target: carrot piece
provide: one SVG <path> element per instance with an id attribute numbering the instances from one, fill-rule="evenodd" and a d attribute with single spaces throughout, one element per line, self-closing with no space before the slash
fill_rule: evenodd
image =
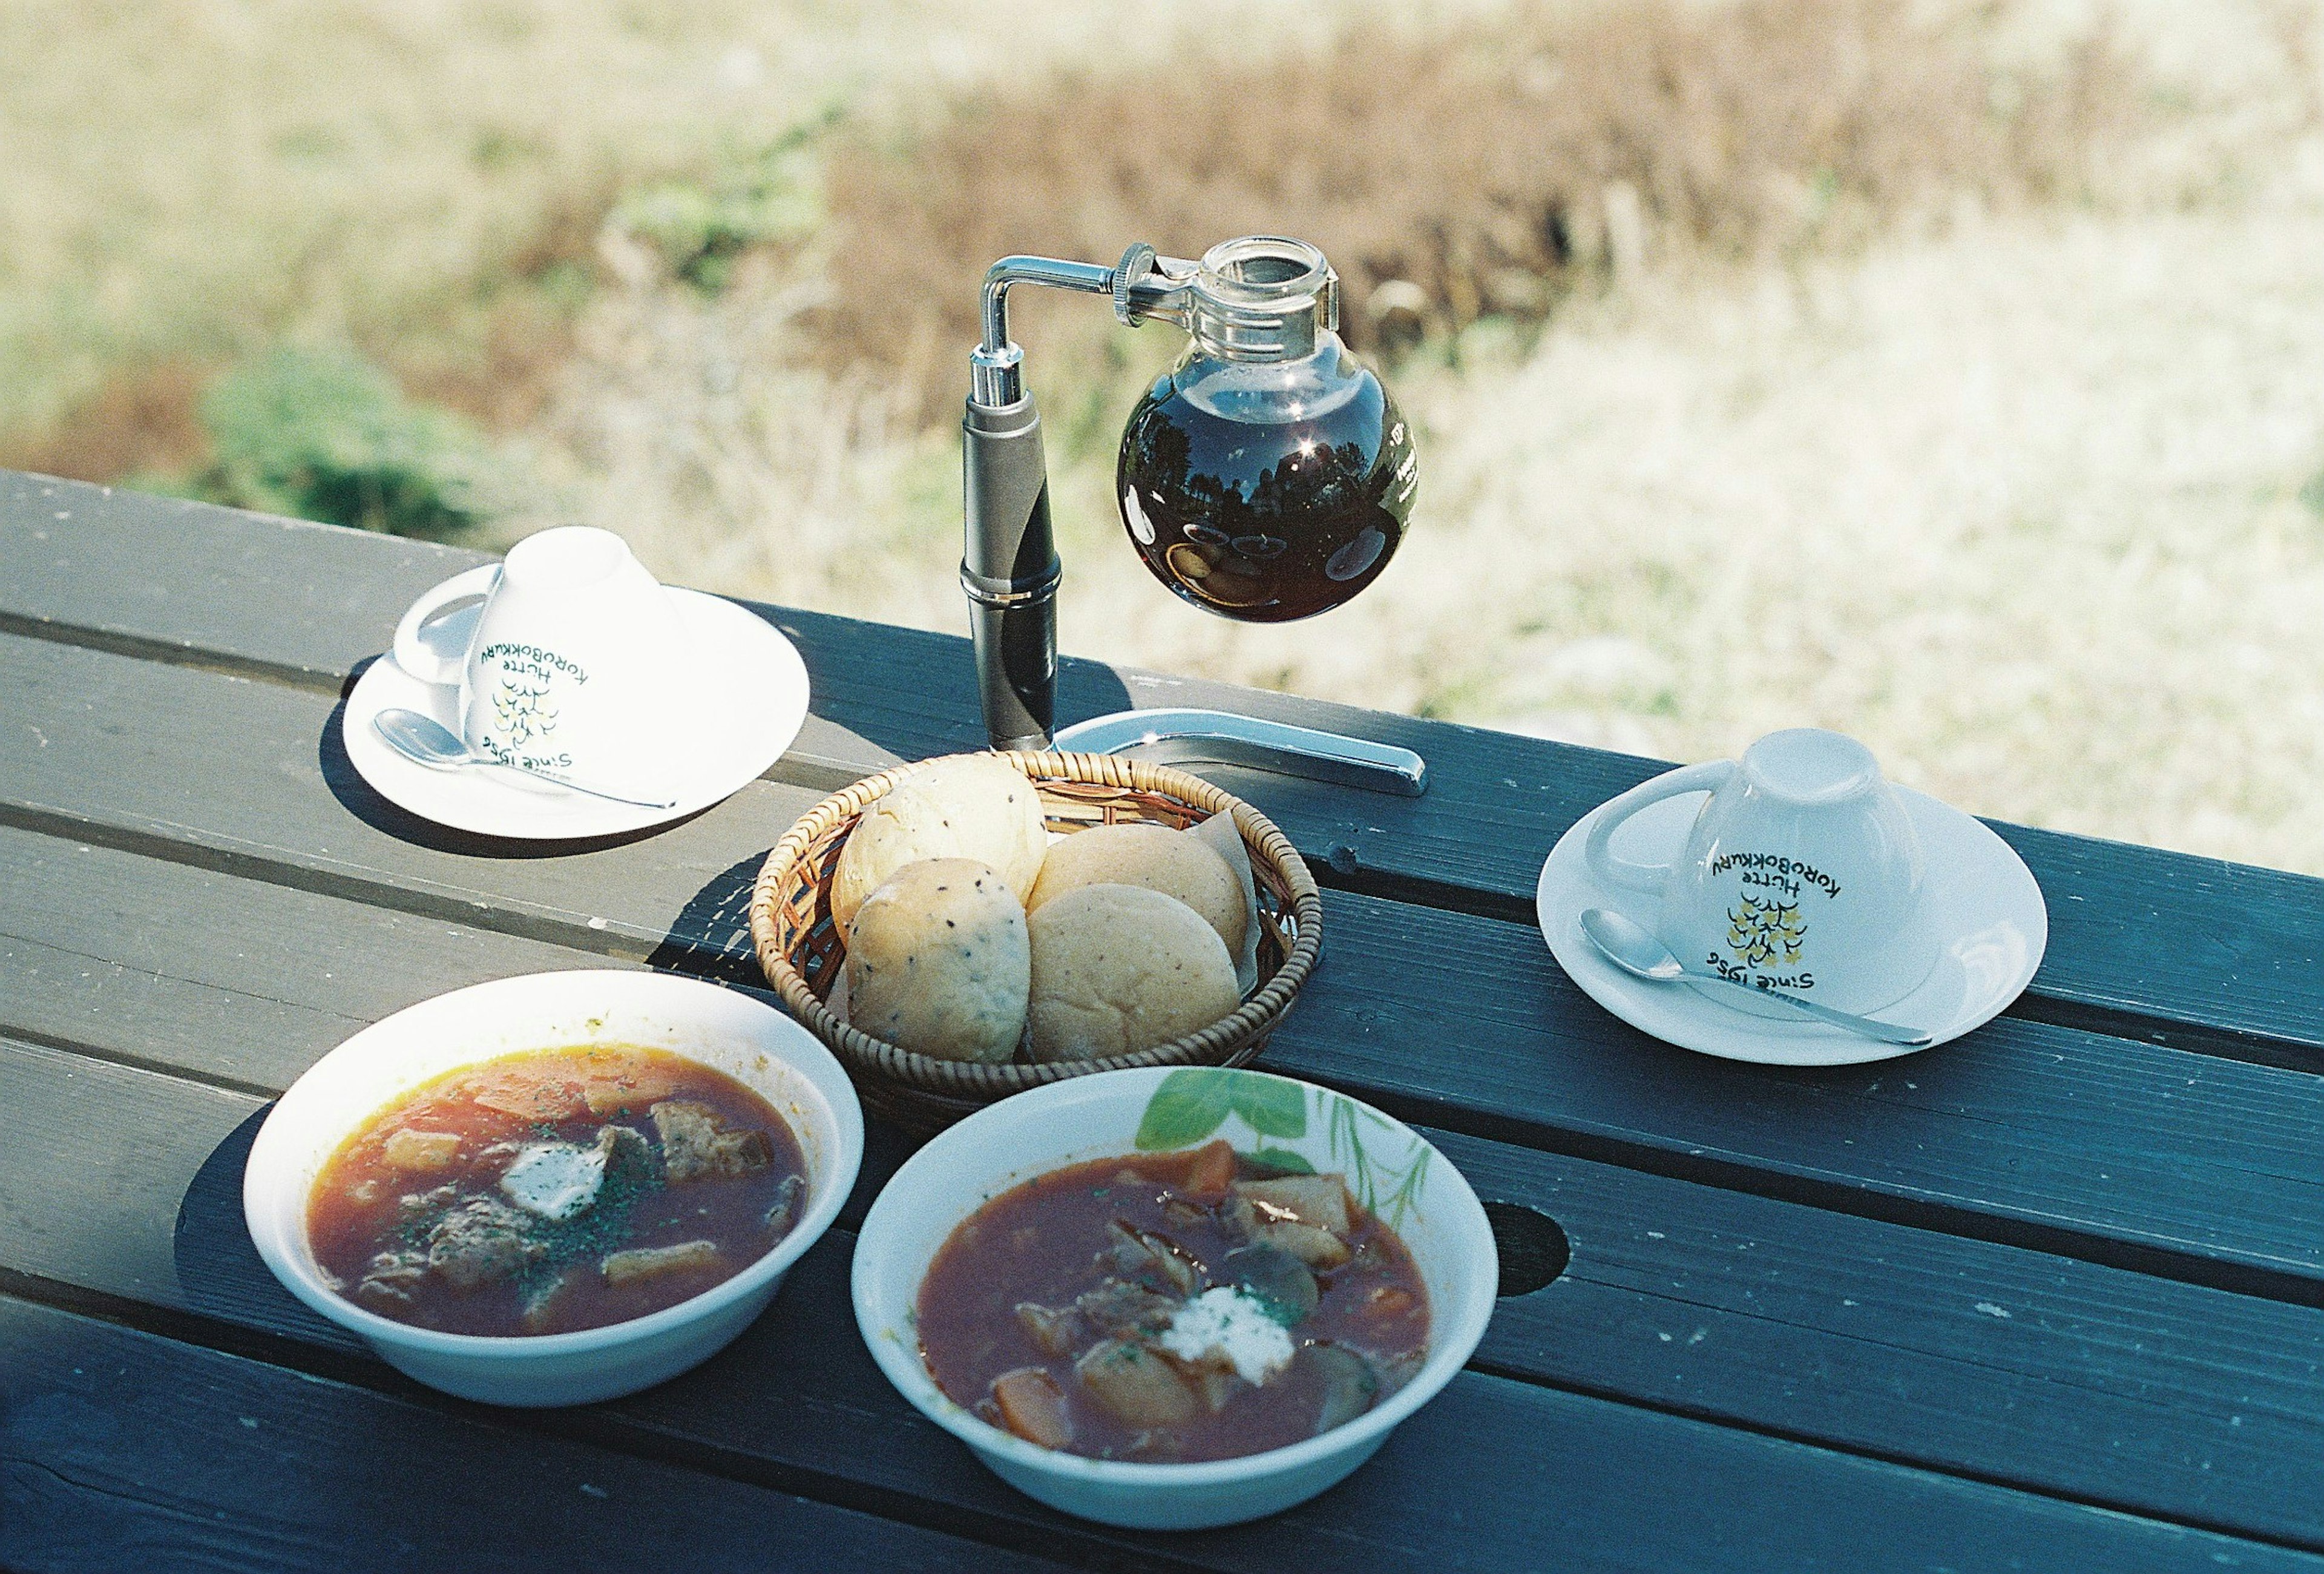
<path id="1" fill-rule="evenodd" d="M 1209 1143 L 1194 1155 L 1185 1188 L 1188 1194 L 1197 1196 L 1213 1196 L 1223 1193 L 1233 1180 L 1235 1173 L 1235 1153 L 1231 1144 L 1222 1138 Z"/>
<path id="2" fill-rule="evenodd" d="M 1379 1286 L 1370 1294 L 1370 1310 L 1383 1320 L 1406 1316 L 1415 1308 L 1415 1299 L 1408 1291 L 1397 1286 Z"/>
<path id="3" fill-rule="evenodd" d="M 1037 1367 L 1018 1367 L 993 1379 L 991 1393 L 1002 1424 L 1013 1433 L 1046 1449 L 1063 1449 L 1072 1441 L 1072 1429 L 1061 1390 L 1047 1372 Z"/>

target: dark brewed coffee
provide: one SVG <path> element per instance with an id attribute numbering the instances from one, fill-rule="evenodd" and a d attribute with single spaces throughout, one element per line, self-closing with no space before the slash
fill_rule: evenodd
<path id="1" fill-rule="evenodd" d="M 1325 398 L 1288 400 L 1273 411 L 1228 390 L 1189 385 L 1185 366 L 1155 382 L 1129 419 L 1118 469 L 1117 493 L 1126 528 L 1144 561 L 1162 582 L 1185 599 L 1218 615 L 1243 621 L 1280 622 L 1309 616 L 1350 600 L 1380 574 L 1400 542 L 1412 505 L 1416 467 L 1409 431 L 1378 378 L 1333 344 L 1337 364 Z M 1236 419 L 1240 410 L 1295 419 Z"/>

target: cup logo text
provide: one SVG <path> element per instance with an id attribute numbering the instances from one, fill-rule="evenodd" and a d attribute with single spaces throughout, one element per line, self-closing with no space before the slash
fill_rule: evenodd
<path id="1" fill-rule="evenodd" d="M 585 686 L 590 680 L 587 671 L 563 655 L 533 644 L 497 641 L 478 653 L 479 662 L 496 665 L 498 681 L 490 697 L 494 724 L 481 745 L 486 752 L 505 764 L 515 764 L 538 772 L 567 769 L 573 762 L 570 753 L 544 748 L 545 742 L 558 730 L 561 708 L 553 701 L 559 681 Z"/>
<path id="2" fill-rule="evenodd" d="M 1842 889 L 1838 879 L 1810 863 L 1785 855 L 1757 852 L 1732 852 L 1717 855 L 1707 866 L 1711 876 L 1736 873 L 1739 877 L 1736 901 L 1727 908 L 1723 949 L 1715 949 L 1705 960 L 1722 977 L 1764 989 L 1810 991 L 1815 987 L 1816 977 L 1803 963 L 1810 923 L 1802 908 L 1803 898 L 1812 892 L 1835 901 Z"/>
<path id="3" fill-rule="evenodd" d="M 1808 884 L 1821 890 L 1829 897 L 1836 899 L 1841 893 L 1838 880 L 1805 862 L 1786 856 L 1763 853 L 1738 852 L 1720 854 L 1711 864 L 1709 872 L 1713 877 L 1738 868 L 1744 870 L 1743 884 L 1766 886 L 1795 902 Z"/>

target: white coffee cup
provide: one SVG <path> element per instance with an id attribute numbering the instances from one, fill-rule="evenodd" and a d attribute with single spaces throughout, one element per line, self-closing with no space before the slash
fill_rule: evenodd
<path id="1" fill-rule="evenodd" d="M 586 526 L 546 529 L 515 544 L 503 562 L 480 566 L 438 586 L 403 615 L 392 651 L 396 664 L 423 683 L 457 688 L 458 730 L 472 746 L 504 763 L 614 791 L 659 793 L 671 787 L 678 764 L 693 753 L 696 645 L 672 598 L 613 532 Z M 482 601 L 465 646 L 455 652 L 443 649 L 447 614 Z"/>
<path id="2" fill-rule="evenodd" d="M 1924 895 L 1924 860 L 1916 832 L 1870 752 L 1855 739 L 1819 728 L 1778 731 L 1757 740 L 1740 757 L 1670 771 L 1612 800 L 1600 813 L 1585 846 L 1585 862 L 1602 884 L 1658 898 L 1654 927 L 1683 963 L 1762 988 L 1785 990 L 1842 1010 L 1866 1014 L 1894 1004 L 1918 988 L 1932 970 L 1939 950 Z M 1626 819 L 1655 802 L 1685 793 L 1708 791 L 1681 853 L 1671 866 L 1644 866 L 1616 857 L 1612 839 Z"/>

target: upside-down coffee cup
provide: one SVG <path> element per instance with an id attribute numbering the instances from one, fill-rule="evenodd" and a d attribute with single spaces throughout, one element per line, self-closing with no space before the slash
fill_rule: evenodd
<path id="1" fill-rule="evenodd" d="M 1655 898 L 1655 928 L 1686 966 L 1765 989 L 1785 991 L 1859 1014 L 1893 1005 L 1917 989 L 1933 969 L 1939 949 L 1924 895 L 1925 866 L 1920 842 L 1902 804 L 1865 745 L 1840 734 L 1803 727 L 1766 735 L 1735 759 L 1706 763 L 1670 772 L 1613 799 L 1599 814 L 1584 848 L 1587 865 L 1601 884 Z M 1620 825 L 1643 809 L 1682 793 L 1708 792 L 1676 860 L 1666 866 L 1640 865 L 1616 856 L 1613 842 Z"/>
<path id="2" fill-rule="evenodd" d="M 438 586 L 406 612 L 396 631 L 392 653 L 398 667 L 422 682 L 457 690 L 458 729 L 470 745 L 501 763 L 592 785 L 646 793 L 666 791 L 678 764 L 692 753 L 695 643 L 669 595 L 636 560 L 619 535 L 586 526 L 546 529 L 515 544 L 503 562 L 479 566 Z M 480 600 L 482 604 L 463 647 L 446 649 L 447 616 Z"/>

